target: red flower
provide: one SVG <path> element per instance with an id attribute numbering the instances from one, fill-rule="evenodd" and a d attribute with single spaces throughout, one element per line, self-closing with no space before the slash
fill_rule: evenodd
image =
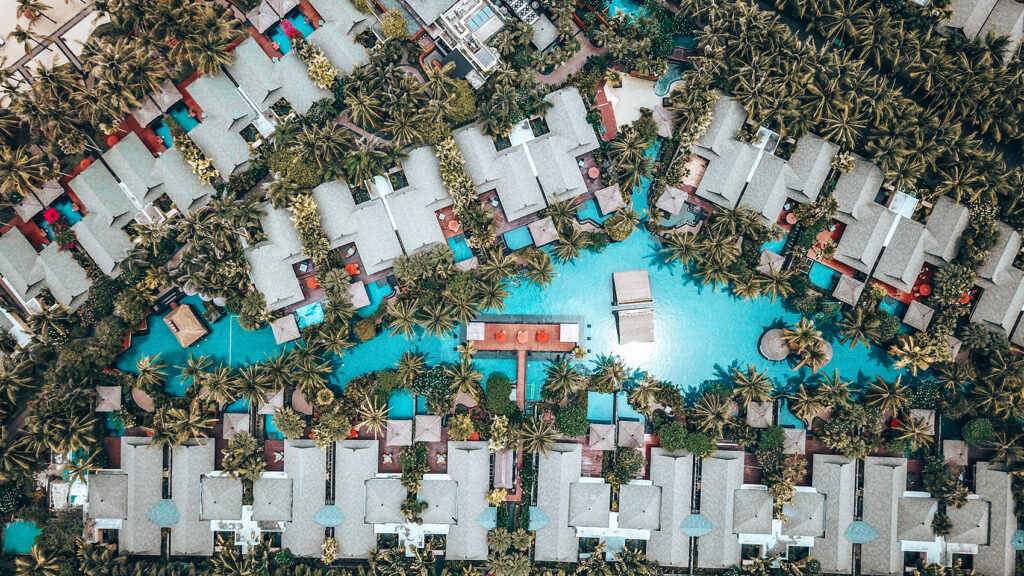
<path id="1" fill-rule="evenodd" d="M 280 22 L 281 29 L 285 33 L 288 38 L 294 38 L 302 35 L 295 27 L 291 21 L 285 19 Z"/>
<path id="2" fill-rule="evenodd" d="M 44 211 L 44 220 L 48 223 L 52 224 L 60 218 L 60 213 L 56 209 L 51 207 Z"/>

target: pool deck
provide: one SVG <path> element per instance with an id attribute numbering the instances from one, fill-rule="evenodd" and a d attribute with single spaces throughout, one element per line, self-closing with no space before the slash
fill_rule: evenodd
<path id="1" fill-rule="evenodd" d="M 560 324 L 537 324 L 493 323 L 487 322 L 484 326 L 484 340 L 474 341 L 474 347 L 479 351 L 503 351 L 532 352 L 569 352 L 577 346 L 576 342 L 560 342 Z M 549 335 L 548 342 L 538 342 L 535 335 L 541 331 L 547 331 Z M 521 331 L 526 331 L 528 338 L 525 343 L 520 343 L 515 336 Z M 503 342 L 498 342 L 495 338 L 498 331 L 504 331 L 508 338 Z M 520 362 L 525 362 L 525 356 L 520 356 Z"/>

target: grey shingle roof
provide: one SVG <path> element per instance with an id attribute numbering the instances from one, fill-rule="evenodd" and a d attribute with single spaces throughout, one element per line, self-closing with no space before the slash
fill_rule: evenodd
<path id="1" fill-rule="evenodd" d="M 711 122 L 705 132 L 700 138 L 695 149 L 699 155 L 705 156 L 697 150 L 702 149 L 721 156 L 730 148 L 730 142 L 737 142 L 736 135 L 746 120 L 747 114 L 742 105 L 727 95 L 719 93 L 718 97 L 713 106 Z"/>
<path id="2" fill-rule="evenodd" d="M 335 454 L 334 472 L 335 476 L 335 487 L 334 502 L 344 516 L 344 521 L 335 528 L 339 550 L 337 555 L 341 558 L 366 558 L 370 550 L 376 547 L 376 538 L 372 525 L 364 521 L 366 499 L 365 492 L 367 482 L 376 475 L 378 459 L 378 442 L 374 440 L 347 440 L 334 444 Z"/>
<path id="3" fill-rule="evenodd" d="M 30 299 L 36 295 L 44 278 L 42 271 L 34 266 L 38 255 L 35 250 L 19 229 L 13 228 L 0 238 L 0 274 L 23 301 Z"/>
<path id="4" fill-rule="evenodd" d="M 250 156 L 248 145 L 238 132 L 255 118 L 253 111 L 245 102 L 233 84 L 224 74 L 213 76 L 202 76 L 188 86 L 188 91 L 206 115 L 199 124 L 189 132 L 188 137 L 195 142 L 212 162 L 216 169 L 226 178 L 247 164 Z"/>
<path id="5" fill-rule="evenodd" d="M 332 181 L 323 184 L 314 189 L 313 195 L 318 205 L 324 231 L 334 248 L 350 243 L 355 242 L 365 273 L 372 274 L 384 270 L 392 266 L 394 259 L 398 258 L 403 252 L 381 200 L 373 200 L 356 205 L 348 187 L 340 182 Z"/>
<path id="6" fill-rule="evenodd" d="M 172 500 L 179 513 L 179 522 L 171 528 L 170 555 L 199 556 L 210 556 L 213 552 L 214 538 L 209 521 L 204 521 L 200 516 L 203 475 L 214 469 L 215 457 L 215 444 L 213 439 L 198 439 L 178 447 L 172 452 L 171 479 L 171 492 Z"/>
<path id="7" fill-rule="evenodd" d="M 757 489 L 740 489 L 734 491 L 733 520 L 733 531 L 738 534 L 770 534 L 773 515 L 773 500 L 771 495 L 767 490 Z"/>
<path id="8" fill-rule="evenodd" d="M 127 498 L 127 516 L 118 532 L 119 551 L 123 554 L 144 555 L 158 555 L 161 550 L 161 528 L 148 517 L 149 511 L 162 499 L 163 450 L 149 448 L 150 442 L 149 438 L 130 437 L 121 437 L 121 466 L 127 476 L 128 483 Z"/>
<path id="9" fill-rule="evenodd" d="M 88 514 L 91 519 L 126 519 L 128 513 L 127 509 L 128 499 L 128 475 L 121 471 L 100 471 L 89 476 L 88 483 L 89 490 L 88 499 L 89 510 Z"/>
<path id="10" fill-rule="evenodd" d="M 241 512 L 243 489 L 241 482 L 226 476 L 203 476 L 201 484 L 201 511 L 200 518 L 204 520 L 237 520 L 241 518 Z"/>
<path id="11" fill-rule="evenodd" d="M 273 105 L 279 97 L 284 97 L 299 114 L 306 114 L 315 102 L 331 96 L 330 92 L 319 87 L 308 77 L 308 67 L 295 51 L 291 51 L 274 64 L 272 75 L 273 82 L 280 86 L 279 90 L 271 95 L 265 103 L 267 107 Z"/>
<path id="12" fill-rule="evenodd" d="M 820 493 L 825 494 L 824 511 L 825 526 L 823 537 L 816 537 L 814 545 L 814 557 L 821 562 L 823 571 L 830 573 L 846 573 L 852 569 L 852 544 L 845 535 L 849 525 L 853 522 L 856 492 L 856 472 L 854 460 L 838 455 L 814 454 L 812 468 L 813 487 Z"/>
<path id="13" fill-rule="evenodd" d="M 946 514 L 952 522 L 952 530 L 946 537 L 946 541 L 952 543 L 983 545 L 989 542 L 989 528 L 990 502 L 980 499 L 970 499 L 960 509 L 947 505 Z"/>
<path id="14" fill-rule="evenodd" d="M 487 531 L 476 521 L 488 507 L 485 495 L 489 488 L 489 466 L 490 454 L 486 442 L 448 442 L 448 473 L 458 486 L 457 511 L 457 522 L 450 527 L 446 542 L 446 558 L 452 560 L 482 560 L 487 558 Z"/>
<path id="15" fill-rule="evenodd" d="M 103 155 L 104 159 L 120 180 L 127 186 L 131 193 L 140 203 L 144 203 L 144 199 L 149 195 L 150 190 L 160 183 L 153 176 L 153 170 L 155 158 L 135 132 L 131 132 Z"/>
<path id="16" fill-rule="evenodd" d="M 801 137 L 797 142 L 796 147 L 788 162 L 794 176 L 789 181 L 789 194 L 796 200 L 809 203 L 814 202 L 831 169 L 832 160 L 839 150 L 838 146 L 810 133 Z"/>
<path id="17" fill-rule="evenodd" d="M 536 531 L 535 560 L 540 561 L 565 562 L 575 562 L 578 558 L 579 545 L 574 529 L 569 526 L 570 485 L 578 481 L 581 471 L 581 454 L 582 446 L 578 444 L 556 444 L 549 454 L 540 456 L 537 485 L 537 507 L 549 520 L 548 524 Z"/>
<path id="18" fill-rule="evenodd" d="M 797 491 L 794 497 L 794 503 L 789 506 L 784 506 L 784 510 L 787 520 L 783 532 L 790 536 L 813 537 L 818 538 L 823 537 L 825 528 L 824 522 L 825 518 L 825 496 L 819 492 Z"/>
<path id="19" fill-rule="evenodd" d="M 246 253 L 246 258 L 250 266 L 254 286 L 264 295 L 268 310 L 274 310 L 279 309 L 302 300 L 304 296 L 292 267 L 286 260 L 286 256 L 277 245 L 270 243 L 266 243 L 249 249 Z"/>
<path id="20" fill-rule="evenodd" d="M 154 200 L 157 195 L 166 194 L 181 212 L 193 212 L 202 206 L 215 191 L 212 186 L 202 183 L 197 175 L 193 173 L 179 149 L 172 147 L 164 152 L 157 160 L 153 171 L 163 183 L 155 188 L 149 200 Z"/>
<path id="21" fill-rule="evenodd" d="M 326 23 L 308 40 L 321 48 L 333 66 L 346 74 L 351 73 L 354 68 L 368 62 L 369 57 L 364 47 L 354 38 L 372 23 L 372 17 L 359 13 L 351 2 L 332 0 L 312 0 L 311 3 Z"/>
<path id="22" fill-rule="evenodd" d="M 405 500 L 407 491 L 402 485 L 399 478 L 371 478 L 365 482 L 365 521 L 370 524 L 403 523 L 404 517 L 400 510 L 401 503 Z"/>
<path id="23" fill-rule="evenodd" d="M 78 241 L 104 274 L 115 277 L 121 272 L 117 265 L 125 259 L 132 249 L 133 245 L 129 237 L 120 229 L 106 224 L 101 216 L 96 213 L 89 213 L 71 228 L 74 232 Z"/>
<path id="24" fill-rule="evenodd" d="M 427 507 L 421 515 L 425 524 L 454 524 L 458 521 L 457 502 L 461 499 L 458 487 L 458 483 L 452 480 L 434 479 L 424 479 L 421 483 L 420 491 L 417 495 L 418 500 L 426 503 Z"/>
<path id="25" fill-rule="evenodd" d="M 325 536 L 324 527 L 313 521 L 313 516 L 324 507 L 326 500 L 326 450 L 317 446 L 314 440 L 286 440 L 284 446 L 284 470 L 291 481 L 293 493 L 289 495 L 292 502 L 292 521 L 288 523 L 282 536 L 282 546 L 290 549 L 297 557 L 322 557 L 322 547 Z"/>
<path id="26" fill-rule="evenodd" d="M 879 260 L 875 273 L 876 278 L 904 292 L 909 292 L 912 288 L 923 265 L 925 251 L 934 249 L 935 242 L 923 224 L 906 218 L 900 218 L 894 233 L 888 245 Z"/>
<path id="27" fill-rule="evenodd" d="M 266 476 L 265 474 L 253 483 L 253 519 L 257 521 L 291 521 L 293 517 L 293 485 L 295 481 L 291 476 L 286 478 Z"/>
<path id="28" fill-rule="evenodd" d="M 1001 284 L 1005 283 L 1005 274 L 1011 270 L 1013 262 L 1021 248 L 1022 240 L 1021 234 L 1005 223 L 999 222 L 997 228 L 999 235 L 997 243 L 989 253 L 984 263 L 978 270 L 979 278 L 987 280 L 992 283 Z"/>
<path id="29" fill-rule="evenodd" d="M 795 175 L 793 171 L 785 161 L 773 155 L 765 154 L 761 158 L 739 204 L 760 213 L 765 222 L 771 224 L 776 222 L 790 192 L 786 182 L 794 181 Z"/>
<path id="30" fill-rule="evenodd" d="M 618 524 L 620 528 L 633 529 L 661 530 L 662 487 L 651 484 L 639 484 L 631 483 L 619 487 L 619 509 Z"/>
<path id="31" fill-rule="evenodd" d="M 972 316 L 972 320 L 983 324 L 991 329 L 999 330 L 1008 334 L 1012 328 L 1024 302 L 1024 271 L 1014 268 L 1009 268 L 1000 274 L 1001 284 L 987 284 L 980 298 Z"/>
<path id="32" fill-rule="evenodd" d="M 125 215 L 134 214 L 135 207 L 122 191 L 113 175 L 102 163 L 97 161 L 81 172 L 68 182 L 68 186 L 83 203 L 88 211 L 101 213 L 108 225 Z"/>
<path id="33" fill-rule="evenodd" d="M 36 264 L 36 268 L 45 279 L 46 284 L 55 298 L 63 305 L 72 310 L 78 307 L 84 300 L 91 285 L 85 271 L 68 251 L 61 250 L 56 243 L 52 243 L 40 252 Z"/>
<path id="34" fill-rule="evenodd" d="M 893 213 L 880 205 L 872 203 L 861 206 L 856 215 L 856 220 L 848 226 L 838 244 L 836 259 L 864 273 L 870 272 L 882 249 L 884 241 L 895 216 Z"/>
<path id="35" fill-rule="evenodd" d="M 467 172 L 477 185 L 478 192 L 485 192 L 492 189 L 496 190 L 507 219 L 512 221 L 536 212 L 544 207 L 544 196 L 536 177 L 532 174 L 526 148 L 520 145 L 497 151 L 491 138 L 483 134 L 474 124 L 456 131 L 454 137 L 466 161 L 465 167 Z"/>
<path id="36" fill-rule="evenodd" d="M 714 530 L 698 539 L 698 568 L 722 568 L 739 564 L 741 556 L 741 547 L 733 526 L 735 493 L 743 483 L 744 452 L 718 450 L 709 458 L 703 460 L 701 476 L 702 486 L 715 486 L 716 490 L 701 490 L 700 514 L 712 523 Z"/>
<path id="37" fill-rule="evenodd" d="M 688 565 L 689 559 L 690 539 L 681 529 L 682 522 L 689 516 L 691 508 L 693 467 L 693 455 L 681 453 L 670 453 L 658 448 L 652 448 L 650 455 L 650 478 L 653 484 L 661 488 L 659 523 L 659 529 L 653 530 L 647 544 L 647 556 L 663 566 L 676 567 L 684 567 Z"/>
<path id="38" fill-rule="evenodd" d="M 596 134 L 593 128 L 586 120 L 587 109 L 577 89 L 573 87 L 567 87 L 548 94 L 544 99 L 554 106 L 546 113 L 545 120 L 550 129 L 550 135 L 555 135 L 564 138 L 563 154 L 574 157 L 597 148 L 599 144 Z"/>
<path id="39" fill-rule="evenodd" d="M 918 541 L 925 542 L 934 540 L 934 535 L 931 528 L 931 524 L 938 510 L 938 503 L 934 498 L 920 497 L 903 497 L 899 499 L 897 518 L 897 541 Z"/>
<path id="40" fill-rule="evenodd" d="M 952 14 L 946 25 L 950 27 L 962 30 L 969 39 L 978 35 L 995 6 L 998 0 L 951 0 L 950 7 Z"/>
<path id="41" fill-rule="evenodd" d="M 937 264 L 951 261 L 956 254 L 959 246 L 959 239 L 968 222 L 969 216 L 969 209 L 946 196 L 941 196 L 936 202 L 927 221 L 927 229 L 935 241 L 934 248 L 926 251 L 928 255 Z"/>
<path id="42" fill-rule="evenodd" d="M 979 547 L 978 553 L 974 559 L 974 568 L 981 574 L 993 576 L 1008 576 L 1015 572 L 1015 550 L 1009 545 L 1017 524 L 1013 511 L 1015 505 L 1011 490 L 1011 475 L 1001 466 L 993 463 L 979 462 L 976 467 L 975 491 L 980 498 L 990 503 L 988 543 Z"/>
<path id="43" fill-rule="evenodd" d="M 703 152 L 709 155 L 705 158 L 709 161 L 704 174 L 696 190 L 697 195 L 710 201 L 727 208 L 734 208 L 746 184 L 746 178 L 757 157 L 757 150 L 749 145 L 733 139 L 715 148 L 715 153 Z M 693 148 L 698 154 L 702 153 L 699 147 Z"/>
<path id="44" fill-rule="evenodd" d="M 837 201 L 839 207 L 837 218 L 842 221 L 850 223 L 861 205 L 872 203 L 884 180 L 884 175 L 874 164 L 867 162 L 859 156 L 855 156 L 852 171 L 839 175 L 833 194 Z"/>
<path id="45" fill-rule="evenodd" d="M 611 488 L 610 484 L 593 482 L 575 482 L 569 485 L 569 508 L 568 525 L 575 527 L 608 527 L 609 519 Z"/>
<path id="46" fill-rule="evenodd" d="M 425 23 L 429 25 L 439 18 L 441 14 L 447 10 L 454 4 L 454 0 L 409 0 L 408 4 L 419 18 Z"/>
<path id="47" fill-rule="evenodd" d="M 897 574 L 903 571 L 902 553 L 897 538 L 898 503 L 906 485 L 907 461 L 903 458 L 869 457 L 864 460 L 863 501 L 862 520 L 878 533 L 879 537 L 862 544 L 861 572 L 865 574 L 878 575 Z"/>
<path id="48" fill-rule="evenodd" d="M 444 236 L 435 211 L 453 204 L 441 180 L 436 156 L 429 146 L 422 146 L 408 151 L 408 158 L 402 162 L 402 167 L 409 184 L 388 198 L 402 244 L 406 251 L 411 254 L 445 242 Z"/>

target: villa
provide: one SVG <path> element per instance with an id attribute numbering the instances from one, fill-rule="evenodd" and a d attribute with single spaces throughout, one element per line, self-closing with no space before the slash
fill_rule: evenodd
<path id="1" fill-rule="evenodd" d="M 91 283 L 84 270 L 69 252 L 62 251 L 56 243 L 51 243 L 39 253 L 16 227 L 0 238 L 0 277 L 4 288 L 19 304 L 24 313 L 33 314 L 41 311 L 42 307 L 37 298 L 43 287 L 48 288 L 58 302 L 69 309 L 75 309 L 84 302 Z"/>
<path id="2" fill-rule="evenodd" d="M 951 16 L 945 24 L 948 28 L 961 32 L 969 39 L 979 38 L 983 39 L 990 34 L 996 37 L 1005 36 L 1010 40 L 1005 49 L 1005 54 L 1010 55 L 1016 52 L 1024 36 L 1024 6 L 1014 0 L 953 0 L 950 4 Z"/>

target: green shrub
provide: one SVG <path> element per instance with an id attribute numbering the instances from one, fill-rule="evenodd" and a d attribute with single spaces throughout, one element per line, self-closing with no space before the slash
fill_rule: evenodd
<path id="1" fill-rule="evenodd" d="M 510 399 L 512 388 L 510 380 L 505 376 L 501 374 L 492 374 L 488 379 L 486 383 L 486 408 L 489 413 L 497 415 L 507 415 L 514 411 L 515 405 Z"/>
<path id="2" fill-rule="evenodd" d="M 976 418 L 967 422 L 960 431 L 965 442 L 974 447 L 978 447 L 985 443 L 993 434 L 993 429 L 992 422 L 986 418 Z"/>
<path id="3" fill-rule="evenodd" d="M 588 432 L 589 428 L 589 423 L 587 419 L 586 410 L 578 401 L 575 401 L 559 409 L 556 418 L 556 423 L 559 430 L 568 437 L 577 437 L 582 436 Z"/>
<path id="4" fill-rule="evenodd" d="M 606 481 L 614 486 L 628 483 L 642 471 L 646 463 L 643 453 L 636 449 L 625 447 L 618 447 L 614 454 L 612 464 L 605 470 L 603 475 Z"/>
<path id="5" fill-rule="evenodd" d="M 657 431 L 660 441 L 661 448 L 667 451 L 674 452 L 683 449 L 686 443 L 687 432 L 684 426 L 678 422 L 672 422 L 660 427 Z"/>
<path id="6" fill-rule="evenodd" d="M 759 450 L 768 451 L 780 451 L 785 441 L 785 435 L 781 427 L 777 426 L 773 426 L 764 430 L 761 434 L 758 443 Z"/>
<path id="7" fill-rule="evenodd" d="M 356 323 L 354 331 L 354 334 L 359 340 L 364 342 L 372 339 L 376 334 L 376 322 L 371 318 L 365 318 Z"/>
<path id="8" fill-rule="evenodd" d="M 714 453 L 716 449 L 716 445 L 712 438 L 702 433 L 688 433 L 684 442 L 684 449 L 698 458 L 705 458 Z"/>

